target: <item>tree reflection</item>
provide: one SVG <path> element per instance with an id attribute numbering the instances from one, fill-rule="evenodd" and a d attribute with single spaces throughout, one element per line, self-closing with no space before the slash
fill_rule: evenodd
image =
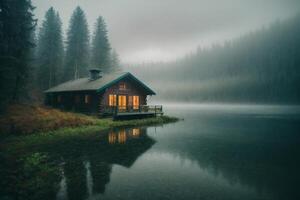
<path id="1" fill-rule="evenodd" d="M 105 191 L 105 187 L 109 182 L 113 164 L 117 164 L 128 168 L 132 166 L 137 159 L 152 146 L 156 142 L 146 135 L 146 129 L 135 128 L 133 129 L 120 129 L 122 130 L 114 129 L 99 137 L 87 138 L 80 141 L 70 141 L 64 145 L 64 149 L 62 149 L 61 155 L 64 161 L 63 172 L 66 179 L 62 178 L 62 181 L 66 181 L 66 190 L 59 189 L 60 193 L 59 196 L 61 200 L 63 196 L 69 199 L 85 199 L 98 194 L 103 194 Z M 65 151 L 69 146 L 72 151 Z M 65 194 L 61 194 L 62 191 L 65 191 Z M 56 149 L 55 154 L 57 153 L 58 149 Z M 75 149 L 73 145 L 77 145 Z"/>

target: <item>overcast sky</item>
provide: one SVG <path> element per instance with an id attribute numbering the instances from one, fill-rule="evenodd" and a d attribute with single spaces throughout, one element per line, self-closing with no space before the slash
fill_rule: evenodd
<path id="1" fill-rule="evenodd" d="M 100 15 L 104 17 L 108 26 L 109 36 L 112 46 L 119 54 L 122 61 L 128 63 L 137 63 L 147 61 L 167 61 L 176 59 L 194 50 L 199 46 L 207 46 L 215 42 L 219 42 L 236 37 L 249 31 L 257 29 L 278 19 L 284 19 L 294 15 L 299 12 L 300 4 L 300 0 L 31 0 L 36 7 L 35 13 L 37 18 L 41 21 L 44 17 L 46 10 L 53 6 L 59 13 L 63 21 L 64 31 L 68 26 L 70 17 L 75 7 L 79 5 L 85 11 L 91 32 L 96 19 Z"/>

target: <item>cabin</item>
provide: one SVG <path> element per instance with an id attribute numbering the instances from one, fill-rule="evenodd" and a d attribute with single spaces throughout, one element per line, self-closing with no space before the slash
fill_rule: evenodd
<path id="1" fill-rule="evenodd" d="M 150 96 L 155 95 L 155 92 L 129 72 L 120 73 L 104 74 L 103 75 L 99 69 L 89 69 L 90 76 L 85 78 L 81 78 L 69 81 L 48 89 L 45 92 L 45 105 L 64 110 L 89 114 L 103 116 L 114 116 L 114 118 L 137 118 L 153 116 L 158 114 L 162 114 L 162 106 L 151 106 L 147 105 L 147 97 Z"/>

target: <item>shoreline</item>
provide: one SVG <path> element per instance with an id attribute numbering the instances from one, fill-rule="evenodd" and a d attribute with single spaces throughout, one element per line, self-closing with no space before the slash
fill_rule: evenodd
<path id="1" fill-rule="evenodd" d="M 2 139 L 1 143 L 5 145 L 8 149 L 7 150 L 13 152 L 18 152 L 23 150 L 28 147 L 37 146 L 47 143 L 51 143 L 55 144 L 56 142 L 65 140 L 78 139 L 98 134 L 98 132 L 108 130 L 114 128 L 127 128 L 141 126 L 146 126 L 161 125 L 165 124 L 174 123 L 180 120 L 179 118 L 167 116 L 160 116 L 158 117 L 133 120 L 119 121 L 114 121 L 110 118 L 102 119 L 97 119 L 95 124 L 89 125 L 84 125 L 73 127 L 64 127 L 54 130 L 38 132 L 26 135 L 9 135 Z"/>

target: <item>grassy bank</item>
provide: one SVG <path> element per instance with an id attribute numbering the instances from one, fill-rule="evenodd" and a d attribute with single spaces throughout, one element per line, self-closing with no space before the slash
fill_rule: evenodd
<path id="1" fill-rule="evenodd" d="M 8 109 L 6 114 L 0 117 L 0 129 L 2 135 L 22 135 L 37 134 L 41 135 L 50 134 L 63 135 L 67 134 L 71 135 L 76 133 L 77 134 L 83 134 L 87 132 L 106 129 L 116 127 L 136 126 L 140 126 L 169 123 L 177 121 L 178 119 L 173 117 L 163 116 L 154 118 L 150 118 L 135 120 L 118 121 L 114 121 L 110 118 L 98 118 L 81 114 L 66 112 L 58 111 L 60 110 L 45 107 L 28 105 L 11 105 Z"/>
<path id="2" fill-rule="evenodd" d="M 130 144 L 126 145 L 109 145 L 106 143 L 108 139 L 106 133 L 117 130 L 108 130 L 115 128 L 136 127 L 158 125 L 177 121 L 177 118 L 165 116 L 137 120 L 121 121 L 114 121 L 108 118 L 101 119 L 89 116 L 79 114 L 63 112 L 53 109 L 35 106 L 16 105 L 11 107 L 5 115 L 0 117 L 0 128 L 3 137 L 0 140 L 0 157 L 2 164 L 0 168 L 0 198 L 11 199 L 54 199 L 61 179 L 61 173 L 62 163 L 67 163 L 68 167 L 70 173 L 82 170 L 81 166 L 83 157 L 97 158 L 100 167 L 105 160 L 106 155 L 110 158 L 113 153 L 117 156 L 131 149 Z M 139 140 L 144 145 L 147 140 L 143 135 Z M 134 146 L 133 155 L 142 147 L 140 146 Z M 127 157 L 120 157 L 119 159 L 127 159 Z M 77 178 L 77 174 L 71 176 Z M 118 148 L 123 148 L 122 152 Z M 107 150 L 111 151 L 108 154 Z"/>

